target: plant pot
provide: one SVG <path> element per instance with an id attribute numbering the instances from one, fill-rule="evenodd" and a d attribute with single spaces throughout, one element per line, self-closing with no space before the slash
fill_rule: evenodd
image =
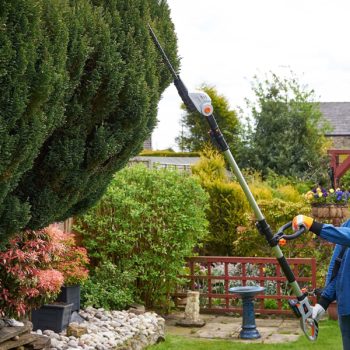
<path id="1" fill-rule="evenodd" d="M 52 330 L 57 333 L 62 332 L 68 326 L 72 310 L 73 304 L 61 303 L 55 304 L 44 304 L 41 308 L 32 311 L 31 316 L 31 320 L 33 324 L 33 330 L 41 329 L 42 330 Z"/>
<path id="2" fill-rule="evenodd" d="M 318 204 L 313 202 L 312 207 L 312 216 L 317 220 L 322 222 L 325 221 L 331 221 L 333 225 L 338 226 L 340 226 L 341 222 L 345 220 L 347 218 L 348 214 L 348 209 L 347 205 L 341 204 L 328 204 L 322 203 Z"/>
<path id="3" fill-rule="evenodd" d="M 327 310 L 329 318 L 333 320 L 338 320 L 337 304 L 336 302 L 332 302 L 328 307 Z"/>
<path id="4" fill-rule="evenodd" d="M 69 303 L 73 303 L 72 312 L 81 310 L 80 309 L 80 285 L 75 285 L 73 286 L 63 286 L 61 287 L 61 291 L 56 300 L 56 301 L 60 302 Z"/>

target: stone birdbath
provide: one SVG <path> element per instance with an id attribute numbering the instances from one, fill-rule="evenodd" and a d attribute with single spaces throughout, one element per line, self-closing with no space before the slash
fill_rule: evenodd
<path id="1" fill-rule="evenodd" d="M 262 293 L 266 288 L 259 286 L 244 286 L 240 287 L 234 287 L 229 289 L 229 293 L 238 294 L 242 300 L 243 304 L 243 317 L 242 328 L 239 337 L 242 339 L 257 339 L 261 337 L 259 332 L 256 327 L 255 318 L 254 306 L 253 301 L 256 295 Z"/>

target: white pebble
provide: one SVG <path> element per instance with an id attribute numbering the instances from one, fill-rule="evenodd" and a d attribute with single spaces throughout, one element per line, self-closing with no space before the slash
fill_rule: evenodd
<path id="1" fill-rule="evenodd" d="M 160 335 L 164 335 L 164 330 L 165 320 L 153 312 L 146 312 L 145 314 L 137 315 L 125 311 L 107 311 L 102 308 L 96 309 L 92 307 L 88 307 L 84 310 L 80 310 L 80 314 L 85 320 L 81 325 L 87 328 L 87 333 L 78 338 L 73 336 L 67 337 L 65 331 L 57 334 L 50 330 L 37 330 L 36 334 L 45 334 L 51 338 L 51 350 L 63 350 L 67 349 L 82 350 L 107 350 L 122 346 L 128 342 L 128 347 L 136 350 L 144 348 L 155 343 Z"/>

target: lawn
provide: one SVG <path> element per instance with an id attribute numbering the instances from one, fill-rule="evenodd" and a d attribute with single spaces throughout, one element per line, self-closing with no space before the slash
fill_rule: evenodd
<path id="1" fill-rule="evenodd" d="M 303 336 L 300 337 L 298 341 L 294 342 L 278 344 L 245 343 L 234 341 L 224 340 L 205 340 L 176 336 L 167 336 L 165 342 L 147 348 L 150 350 L 207 350 L 244 350 L 248 349 L 252 350 L 256 349 L 263 350 L 282 350 L 286 349 L 291 350 L 338 350 L 342 349 L 342 345 L 340 332 L 338 324 L 336 321 L 327 320 L 327 321 L 320 321 L 320 328 L 318 340 L 315 342 L 310 342 Z"/>

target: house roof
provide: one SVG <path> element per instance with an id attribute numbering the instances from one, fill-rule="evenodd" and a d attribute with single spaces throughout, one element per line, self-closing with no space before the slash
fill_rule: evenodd
<path id="1" fill-rule="evenodd" d="M 150 161 L 152 164 L 157 163 L 163 165 L 176 165 L 174 166 L 183 165 L 192 165 L 199 161 L 200 157 L 168 157 L 142 156 L 138 156 L 133 158 L 134 160 L 139 161 Z"/>
<path id="2" fill-rule="evenodd" d="M 350 102 L 320 102 L 320 109 L 326 119 L 331 125 L 333 129 L 325 135 L 330 136 L 350 136 Z"/>

